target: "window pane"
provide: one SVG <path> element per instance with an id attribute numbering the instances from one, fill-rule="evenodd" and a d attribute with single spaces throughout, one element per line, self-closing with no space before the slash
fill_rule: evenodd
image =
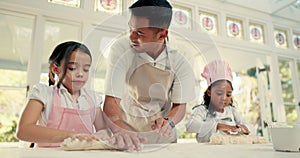
<path id="1" fill-rule="evenodd" d="M 207 32 L 212 34 L 216 35 L 218 34 L 217 15 L 209 13 L 203 12 L 201 10 L 200 15 L 200 27 Z"/>
<path id="2" fill-rule="evenodd" d="M 84 43 L 86 44 L 92 53 L 93 58 L 91 71 L 90 72 L 90 88 L 91 88 L 96 91 L 102 95 L 104 94 L 104 81 L 106 73 L 107 65 L 107 60 L 110 47 L 113 42 L 118 34 L 114 32 L 110 32 L 108 31 L 102 30 L 101 26 L 97 26 L 96 28 L 89 33 L 85 39 Z"/>
<path id="3" fill-rule="evenodd" d="M 274 38 L 276 47 L 283 48 L 287 48 L 288 46 L 287 39 L 287 35 L 286 31 L 283 30 L 275 29 L 274 34 Z"/>
<path id="4" fill-rule="evenodd" d="M 226 21 L 227 29 L 227 33 L 228 37 L 232 37 L 238 39 L 243 39 L 243 24 L 241 20 L 231 18 L 227 18 Z"/>
<path id="5" fill-rule="evenodd" d="M 176 27 L 180 27 L 184 28 L 191 29 L 191 14 L 192 16 L 191 10 L 192 9 L 181 6 L 178 6 L 174 5 L 173 8 L 173 17 L 171 22 L 171 26 L 172 25 Z"/>
<path id="6" fill-rule="evenodd" d="M 298 80 L 300 84 L 300 61 L 298 61 L 297 64 L 298 76 Z"/>
<path id="7" fill-rule="evenodd" d="M 79 41 L 81 37 L 81 28 L 80 24 L 74 23 L 70 23 L 48 20 L 50 21 L 46 21 L 45 25 L 45 29 L 44 36 L 45 37 L 44 44 L 44 51 L 42 61 L 42 73 L 40 77 L 40 81 L 43 82 L 47 83 L 48 81 L 48 69 L 49 65 L 48 63 L 48 59 L 55 47 L 62 42 L 68 41 L 71 40 L 75 41 Z"/>
<path id="8" fill-rule="evenodd" d="M 300 34 L 296 35 L 298 34 L 294 34 L 293 37 L 293 43 L 294 47 L 296 50 L 300 50 Z"/>
<path id="9" fill-rule="evenodd" d="M 260 104 L 257 100 L 256 98 L 260 97 L 258 93 L 258 83 L 256 75 L 256 68 L 254 67 L 252 68 L 244 69 L 239 71 L 235 73 L 233 81 L 233 96 L 234 104 L 237 108 L 237 109 L 243 118 L 247 120 L 249 123 L 253 125 L 258 135 L 263 135 L 261 120 L 261 112 L 260 114 L 261 109 Z"/>
<path id="10" fill-rule="evenodd" d="M 0 142 L 9 142 L 18 141 L 15 136 L 15 132 L 18 118 L 25 100 L 26 96 L 26 85 L 27 73 L 26 75 L 28 60 L 30 55 L 32 42 L 32 36 L 34 24 L 34 16 L 19 14 L 18 13 L 1 11 L 0 14 L 0 36 L 1 34 L 0 43 L 0 74 L 1 72 L 0 81 Z"/>
<path id="11" fill-rule="evenodd" d="M 62 5 L 74 7 L 79 8 L 80 6 L 80 0 L 48 0 L 48 2 L 54 3 Z"/>
<path id="12" fill-rule="evenodd" d="M 249 26 L 250 37 L 250 41 L 253 42 L 263 44 L 264 42 L 264 35 L 263 26 L 258 24 L 252 24 L 252 22 Z"/>
<path id="13" fill-rule="evenodd" d="M 31 51 L 31 45 L 34 20 L 34 16 L 30 16 L 12 13 L 6 12 L 8 13 L 0 13 L 0 32 L 1 36 L 0 41 L 0 69 L 19 70 L 27 71 L 27 66 L 29 55 Z M 0 81 L 1 85 L 12 86 L 10 82 L 7 82 L 7 77 L 1 77 Z M 20 78 L 20 80 L 26 80 L 26 75 L 25 78 Z M 6 81 L 2 80 L 5 79 Z"/>
<path id="14" fill-rule="evenodd" d="M 26 95 L 26 89 L 24 88 L 9 88 L 5 89 L 1 88 L 0 93 L 0 123 L 2 127 L 1 129 L 0 127 L 0 142 L 17 142 L 18 140 L 15 136 L 16 127 L 19 116 L 19 115 L 24 104 L 25 99 Z"/>
<path id="15" fill-rule="evenodd" d="M 282 92 L 282 95 L 284 102 L 295 103 L 294 93 L 293 92 L 292 77 L 292 73 L 290 67 L 289 61 L 285 60 L 279 60 L 279 66 L 280 76 Z"/>
<path id="16" fill-rule="evenodd" d="M 297 113 L 296 108 L 295 106 L 285 105 L 286 117 L 286 121 L 289 122 L 297 122 Z"/>
<path id="17" fill-rule="evenodd" d="M 106 12 L 116 14 L 120 14 L 122 10 L 122 1 L 120 0 L 95 0 L 95 5 L 96 3 L 95 10 L 97 11 Z"/>
<path id="18" fill-rule="evenodd" d="M 0 69 L 0 77 L 1 85 L 0 83 L 0 89 L 2 89 L 1 87 L 24 87 L 22 88 L 26 87 L 26 77 L 27 75 L 25 71 L 21 71 L 5 69 Z"/>

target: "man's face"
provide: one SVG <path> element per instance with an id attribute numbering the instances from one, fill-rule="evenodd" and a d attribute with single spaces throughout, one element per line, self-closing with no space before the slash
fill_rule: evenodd
<path id="1" fill-rule="evenodd" d="M 162 29 L 157 28 L 149 27 L 149 19 L 148 19 L 144 17 L 140 17 L 132 15 L 131 16 L 129 22 L 130 34 L 131 46 L 138 52 L 150 52 L 156 49 L 157 47 L 157 45 L 162 43 L 164 42 L 164 38 L 162 38 L 162 34 L 164 30 Z"/>

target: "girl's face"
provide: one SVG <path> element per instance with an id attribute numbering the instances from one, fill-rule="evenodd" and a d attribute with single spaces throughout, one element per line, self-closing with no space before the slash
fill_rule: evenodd
<path id="1" fill-rule="evenodd" d="M 223 112 L 224 108 L 230 103 L 232 95 L 232 89 L 230 84 L 226 81 L 219 81 L 215 83 L 214 84 L 211 88 L 211 89 L 207 91 L 208 95 L 211 99 L 210 102 L 210 106 L 212 105 L 214 106 L 214 110 L 219 112 Z"/>
<path id="2" fill-rule="evenodd" d="M 77 49 L 71 53 L 69 63 L 68 61 L 67 67 L 66 74 L 62 82 L 62 83 L 68 90 L 71 94 L 73 94 L 79 92 L 82 87 L 84 86 L 88 79 L 89 75 L 89 71 L 91 64 L 91 59 L 89 55 Z M 62 62 L 58 68 L 59 71 L 58 76 L 60 79 L 62 76 L 64 62 L 63 64 Z"/>

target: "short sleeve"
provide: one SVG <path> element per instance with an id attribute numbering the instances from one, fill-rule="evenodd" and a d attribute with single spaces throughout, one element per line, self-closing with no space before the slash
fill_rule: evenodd
<path id="1" fill-rule="evenodd" d="M 196 80 L 192 65 L 193 64 L 189 62 L 186 57 L 178 52 L 172 53 L 174 52 L 170 53 L 171 63 L 175 73 L 175 77 L 171 91 L 171 98 L 173 103 L 185 103 L 193 101 L 195 98 L 195 94 Z"/>
<path id="2" fill-rule="evenodd" d="M 131 65 L 133 53 L 132 53 L 129 40 L 124 38 L 122 38 L 118 40 L 111 46 L 108 59 L 108 65 L 106 74 L 105 79 L 105 89 L 104 91 L 105 95 L 113 96 L 114 97 L 121 98 L 123 95 L 125 90 L 125 86 L 126 74 L 130 65 Z"/>
<path id="3" fill-rule="evenodd" d="M 38 85 L 34 85 L 28 96 L 29 96 L 28 99 L 34 99 L 39 101 L 43 103 L 44 107 L 48 105 L 52 100 L 49 99 L 52 98 L 53 87 L 51 86 L 49 86 L 45 84 L 36 84 Z"/>
<path id="4" fill-rule="evenodd" d="M 198 142 L 209 142 L 210 138 L 210 136 L 214 133 L 216 133 L 216 128 L 217 124 L 216 120 L 212 117 L 210 117 L 207 115 L 208 111 L 204 106 L 199 106 L 195 108 L 194 107 L 194 111 L 190 119 L 186 125 L 187 132 L 193 133 L 197 133 L 197 137 L 196 137 Z"/>
<path id="5" fill-rule="evenodd" d="M 88 91 L 89 94 L 92 98 L 93 103 L 94 103 L 96 108 L 102 107 L 101 106 L 103 102 L 103 98 L 102 100 L 101 94 L 100 96 L 97 92 L 93 91 Z"/>

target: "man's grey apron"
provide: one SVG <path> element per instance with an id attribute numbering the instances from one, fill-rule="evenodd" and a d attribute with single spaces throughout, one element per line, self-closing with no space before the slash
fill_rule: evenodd
<path id="1" fill-rule="evenodd" d="M 148 143 L 165 143 L 174 142 L 176 139 L 176 131 L 174 127 L 172 137 L 160 136 L 157 133 L 157 132 L 151 129 L 151 122 L 159 118 L 164 118 L 171 109 L 170 95 L 170 91 L 174 78 L 174 73 L 171 68 L 171 67 L 167 52 L 167 57 L 165 69 L 160 69 L 154 66 L 162 66 L 151 63 L 141 58 L 136 54 L 133 60 L 133 63 L 128 72 L 126 77 L 126 81 L 128 93 L 127 92 L 121 101 L 122 116 L 124 121 L 128 128 L 134 131 L 140 132 L 141 135 L 148 138 Z"/>

